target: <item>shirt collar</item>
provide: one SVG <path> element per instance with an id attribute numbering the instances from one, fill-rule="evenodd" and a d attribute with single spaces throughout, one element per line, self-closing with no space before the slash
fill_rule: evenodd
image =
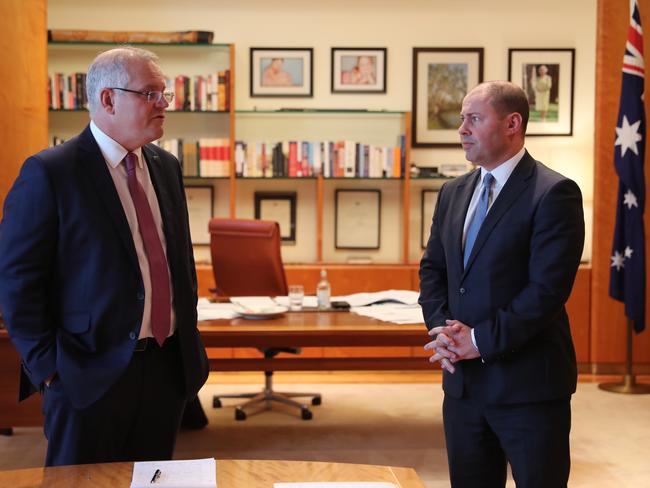
<path id="1" fill-rule="evenodd" d="M 90 129 L 94 137 L 105 160 L 112 168 L 116 168 L 122 161 L 129 151 L 122 146 L 116 141 L 110 137 L 105 133 L 91 120 L 90 125 Z M 138 148 L 132 151 L 138 158 L 138 164 L 141 169 L 143 168 L 142 148 Z"/>
<path id="2" fill-rule="evenodd" d="M 502 163 L 491 171 L 490 172 L 495 179 L 495 186 L 499 188 L 503 187 L 519 162 L 523 157 L 525 153 L 525 147 L 522 147 L 519 152 L 509 159 Z M 482 184 L 484 177 L 488 171 L 481 167 L 481 178 L 479 184 Z"/>

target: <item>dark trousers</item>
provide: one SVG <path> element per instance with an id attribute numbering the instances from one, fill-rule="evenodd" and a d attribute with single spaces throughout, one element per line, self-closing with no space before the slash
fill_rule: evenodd
<path id="1" fill-rule="evenodd" d="M 566 488 L 570 469 L 569 435 L 571 421 L 570 398 L 546 402 L 506 405 L 482 405 L 467 399 L 456 399 L 446 395 L 443 404 L 443 414 L 451 483 L 452 488 L 496 488 L 505 486 L 507 473 L 507 463 L 510 463 L 517 488 Z"/>
<path id="2" fill-rule="evenodd" d="M 177 335 L 166 340 L 161 349 L 153 340 L 147 340 L 146 350 L 134 352 L 126 371 L 101 399 L 90 406 L 81 410 L 75 409 L 69 402 L 57 377 L 43 392 L 44 429 L 48 444 L 45 466 L 107 462 L 155 460 L 171 459 L 185 402 L 182 364 Z"/>

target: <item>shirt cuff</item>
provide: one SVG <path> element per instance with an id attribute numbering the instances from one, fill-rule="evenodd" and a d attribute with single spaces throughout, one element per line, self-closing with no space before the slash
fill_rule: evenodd
<path id="1" fill-rule="evenodd" d="M 478 349 L 475 337 L 475 332 L 473 327 L 470 332 L 471 332 L 471 339 L 472 343 L 477 350 L 478 352 Z M 480 350 L 479 353 L 480 355 Z"/>

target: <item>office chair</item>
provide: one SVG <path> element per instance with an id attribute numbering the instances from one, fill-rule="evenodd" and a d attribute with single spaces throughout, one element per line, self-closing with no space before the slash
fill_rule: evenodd
<path id="1" fill-rule="evenodd" d="M 212 264 L 217 296 L 286 296 L 288 289 L 280 249 L 280 231 L 278 222 L 255 220 L 212 218 L 209 223 L 210 241 Z M 312 412 L 307 406 L 291 399 L 295 397 L 312 397 L 311 401 L 312 405 L 321 405 L 321 395 L 316 393 L 281 393 L 273 390 L 273 371 L 265 371 L 265 386 L 261 392 L 225 395 L 214 395 L 213 400 L 213 408 L 222 407 L 221 398 L 248 398 L 248 401 L 235 407 L 235 420 L 245 420 L 247 416 L 246 409 L 261 406 L 249 415 L 271 409 L 274 402 L 298 408 L 304 421 L 312 418 Z M 259 348 L 267 360 L 282 352 L 300 354 L 300 348 L 288 347 L 277 347 L 273 348 Z"/>

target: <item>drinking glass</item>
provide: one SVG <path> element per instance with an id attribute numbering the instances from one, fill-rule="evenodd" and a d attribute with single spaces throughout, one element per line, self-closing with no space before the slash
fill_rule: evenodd
<path id="1" fill-rule="evenodd" d="M 288 293 L 290 309 L 292 311 L 301 311 L 304 297 L 304 290 L 303 285 L 290 285 L 288 289 Z"/>

